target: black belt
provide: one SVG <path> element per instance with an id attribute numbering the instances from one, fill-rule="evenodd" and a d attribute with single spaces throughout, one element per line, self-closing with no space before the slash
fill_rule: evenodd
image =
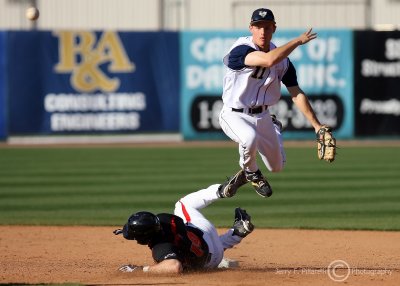
<path id="1" fill-rule="evenodd" d="M 266 110 L 267 110 L 268 106 L 266 105 L 264 106 L 260 106 L 252 108 L 239 108 L 241 109 L 232 108 L 232 111 L 237 112 L 241 112 L 241 113 L 245 112 L 249 114 L 257 114 L 261 113 Z"/>

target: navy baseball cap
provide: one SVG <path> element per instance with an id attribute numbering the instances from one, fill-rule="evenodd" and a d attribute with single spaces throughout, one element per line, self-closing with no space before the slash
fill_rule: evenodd
<path id="1" fill-rule="evenodd" d="M 255 10 L 252 15 L 250 24 L 252 24 L 256 22 L 265 21 L 271 21 L 275 23 L 275 19 L 273 13 L 270 9 L 262 8 L 258 8 L 260 9 Z"/>

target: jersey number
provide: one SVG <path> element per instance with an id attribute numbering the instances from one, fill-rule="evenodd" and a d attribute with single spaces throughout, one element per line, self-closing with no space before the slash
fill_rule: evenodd
<path id="1" fill-rule="evenodd" d="M 257 66 L 255 70 L 251 75 L 252 78 L 261 79 L 262 79 L 266 69 L 266 67 L 263 67 Z"/>
<path id="2" fill-rule="evenodd" d="M 187 235 L 191 242 L 192 242 L 190 250 L 193 253 L 198 257 L 202 257 L 204 254 L 204 252 L 201 247 L 201 241 L 197 235 L 192 232 L 188 231 L 190 232 L 187 232 Z"/>

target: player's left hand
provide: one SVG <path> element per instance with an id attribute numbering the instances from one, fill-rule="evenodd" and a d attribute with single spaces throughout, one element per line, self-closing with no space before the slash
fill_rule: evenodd
<path id="1" fill-rule="evenodd" d="M 143 269 L 143 267 L 142 266 L 134 265 L 128 264 L 130 265 L 125 265 L 121 266 L 118 270 L 122 272 L 127 272 L 142 271 Z"/>
<path id="2" fill-rule="evenodd" d="M 318 157 L 320 160 L 324 160 L 328 162 L 333 162 L 335 158 L 336 154 L 336 140 L 333 135 L 332 132 L 332 128 L 328 126 L 324 125 L 323 124 L 316 134 L 317 140 Z"/>

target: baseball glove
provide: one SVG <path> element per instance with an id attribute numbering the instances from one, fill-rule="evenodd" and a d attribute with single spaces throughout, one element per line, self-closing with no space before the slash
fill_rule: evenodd
<path id="1" fill-rule="evenodd" d="M 336 139 L 333 137 L 332 130 L 329 126 L 323 125 L 316 134 L 317 138 L 318 157 L 320 160 L 324 160 L 328 162 L 333 162 L 335 158 L 336 152 Z"/>

